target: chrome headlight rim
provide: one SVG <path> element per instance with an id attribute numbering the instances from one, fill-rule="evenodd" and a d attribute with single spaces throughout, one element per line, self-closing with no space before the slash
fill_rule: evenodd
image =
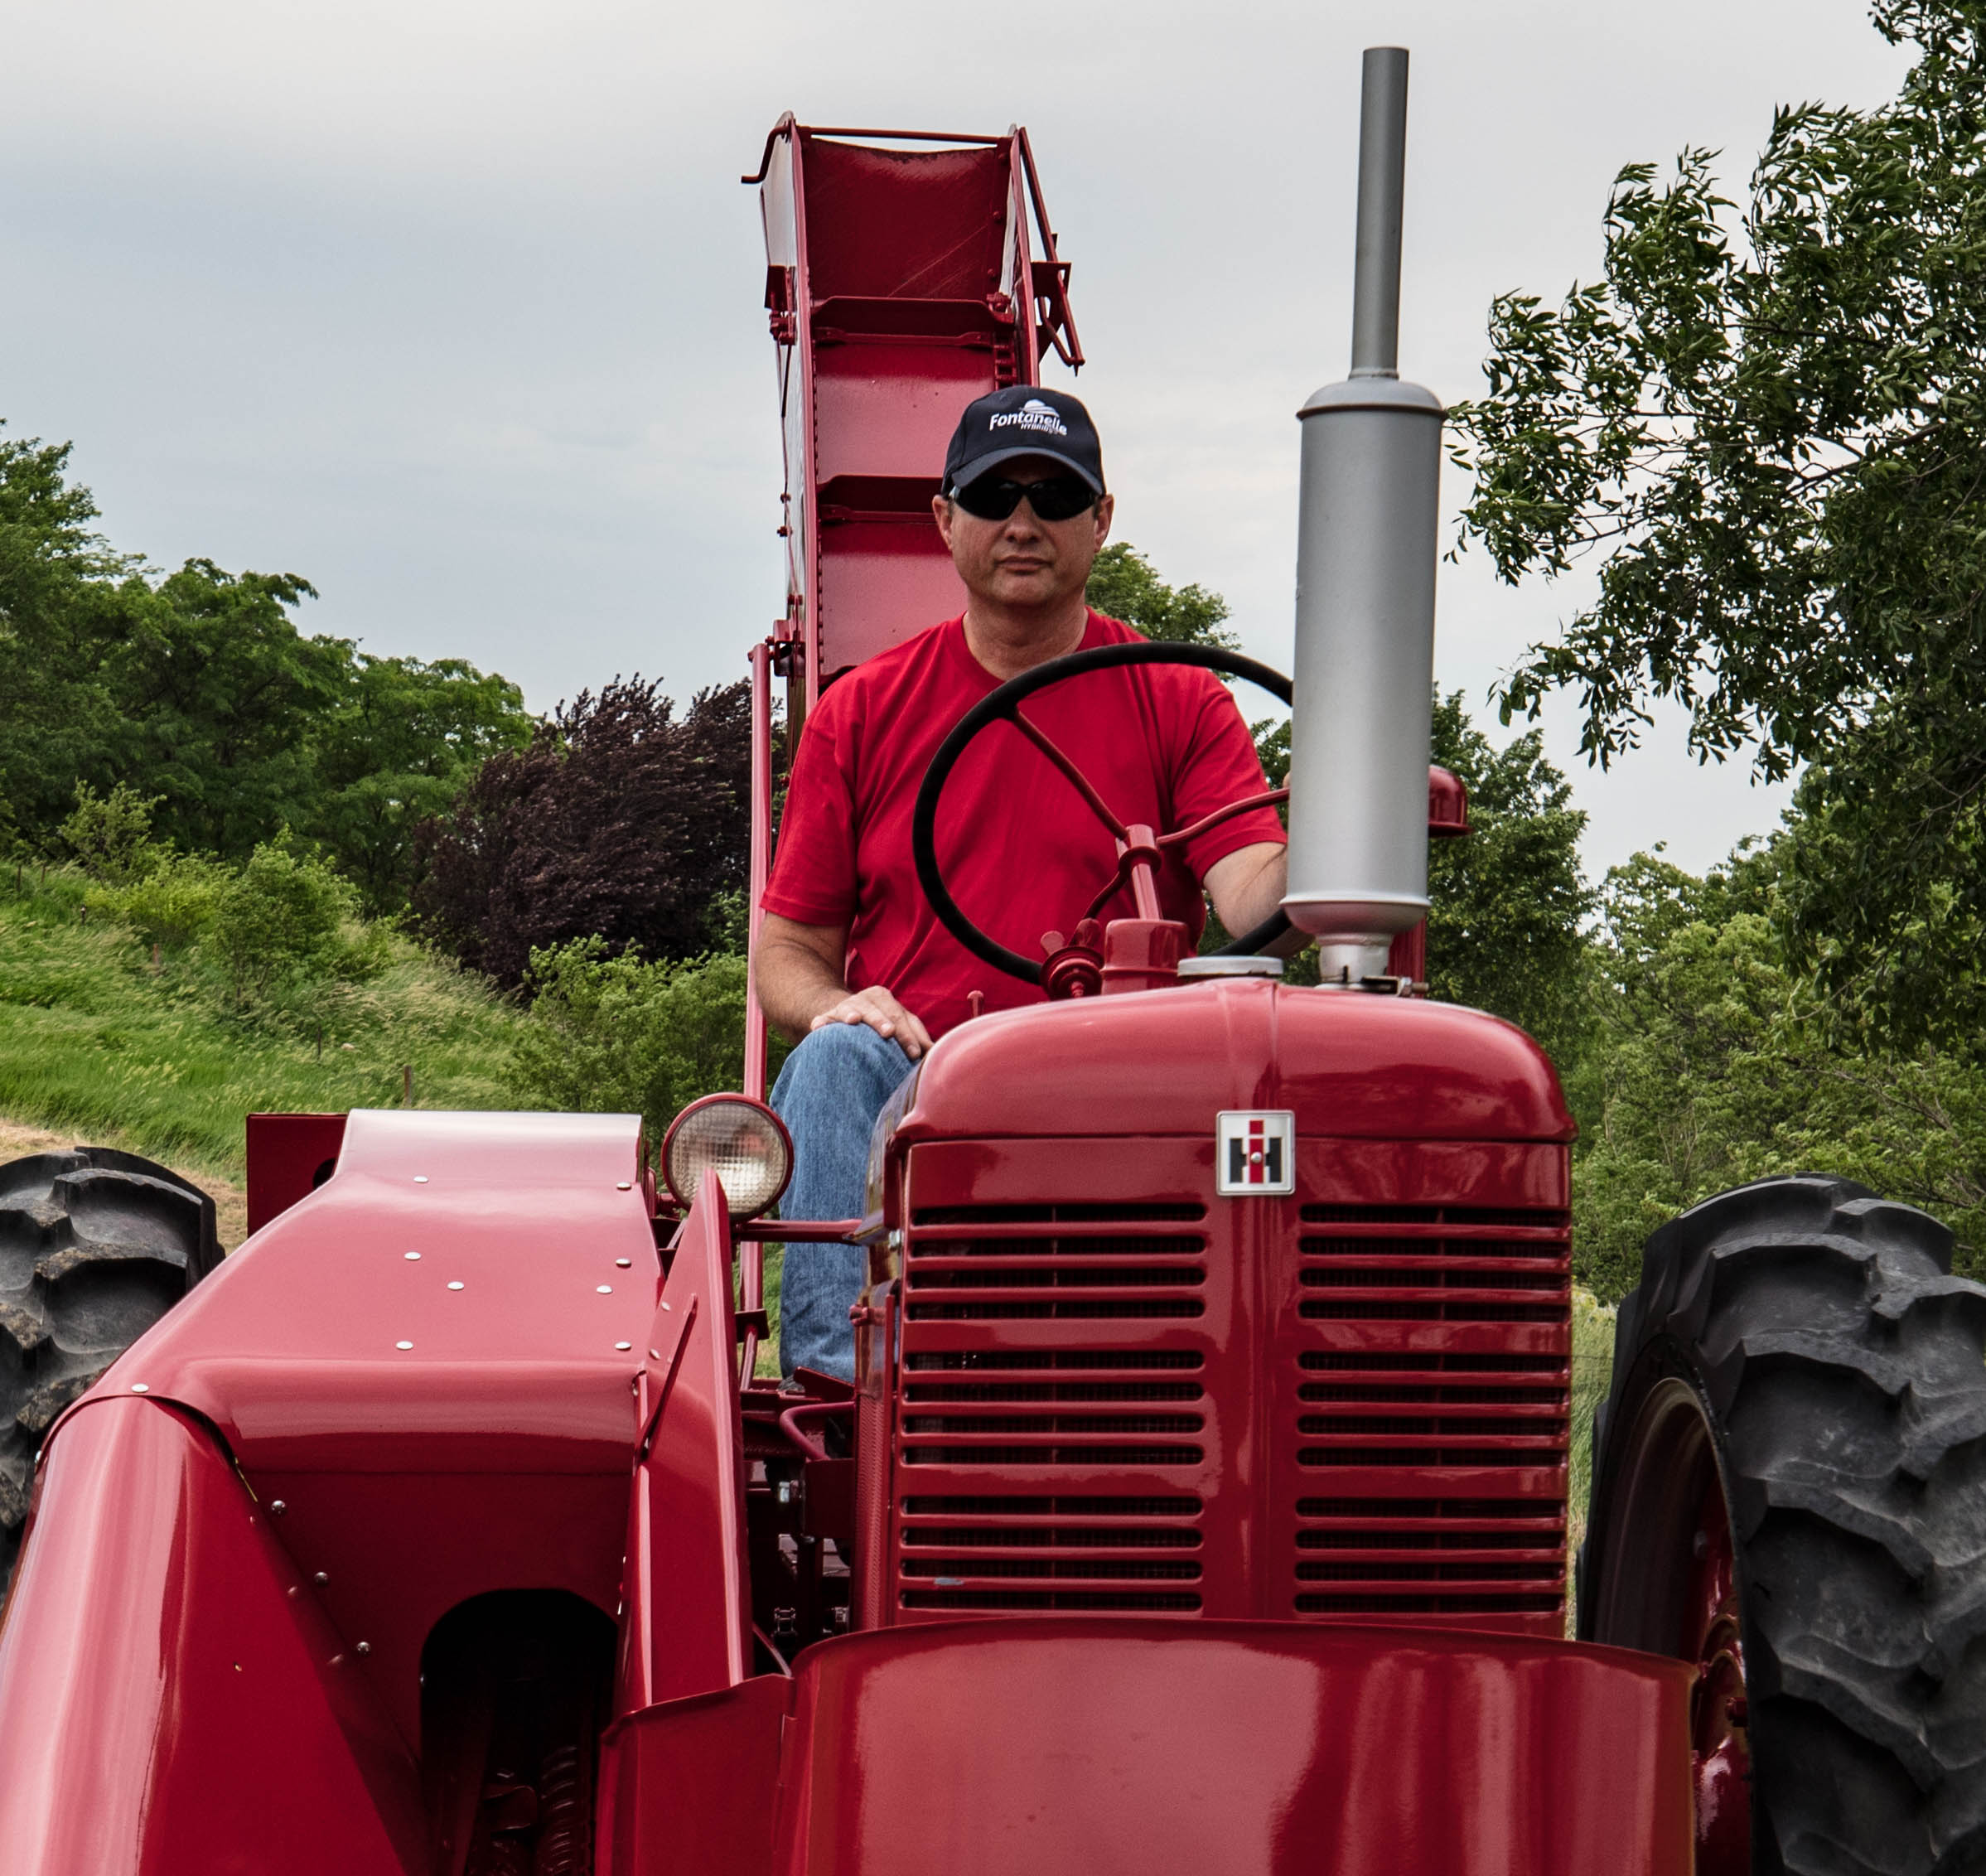
<path id="1" fill-rule="evenodd" d="M 783 1168 L 775 1187 L 756 1204 L 743 1205 L 727 1186 L 726 1195 L 728 1214 L 734 1225 L 760 1217 L 776 1204 L 790 1184 L 796 1157 L 791 1135 L 777 1114 L 766 1103 L 738 1092 L 720 1091 L 693 1100 L 678 1113 L 664 1134 L 660 1153 L 660 1168 L 668 1191 L 686 1213 L 695 1200 L 698 1179 L 680 1180 L 674 1152 L 686 1125 L 698 1116 L 726 1106 L 744 1110 L 749 1116 L 769 1124 L 783 1158 Z"/>

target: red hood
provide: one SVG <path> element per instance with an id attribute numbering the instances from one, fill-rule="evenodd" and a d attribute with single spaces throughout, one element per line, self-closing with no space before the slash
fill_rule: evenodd
<path id="1" fill-rule="evenodd" d="M 1161 991 L 1056 1003 L 979 1018 L 940 1040 L 905 1095 L 897 1141 L 906 1146 L 927 1139 L 1029 1136 L 1206 1135 L 1220 1110 L 1290 1109 L 1308 1137 L 1529 1142 L 1569 1142 L 1575 1131 L 1551 1062 L 1520 1029 L 1483 1013 L 1418 999 L 1283 985 L 1262 979 L 1215 980 Z"/>

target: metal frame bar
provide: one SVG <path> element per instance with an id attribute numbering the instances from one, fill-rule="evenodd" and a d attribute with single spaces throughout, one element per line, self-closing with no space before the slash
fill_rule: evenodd
<path id="1" fill-rule="evenodd" d="M 1012 133 L 1019 151 L 1043 248 L 1042 260 L 1052 269 L 1050 317 L 1040 322 L 1047 331 L 1056 354 L 1074 371 L 1079 371 L 1085 360 L 1067 294 L 1069 265 L 1059 258 L 1055 234 L 1050 224 L 1026 128 L 1017 126 Z"/>
<path id="2" fill-rule="evenodd" d="M 764 914 L 760 903 L 769 877 L 771 809 L 771 664 L 774 646 L 769 639 L 754 646 L 750 655 L 751 697 L 750 784 L 751 823 L 748 878 L 747 939 L 748 980 L 746 1007 L 742 1091 L 752 1100 L 765 1100 L 766 1077 L 766 1020 L 756 991 L 756 969 Z"/>
<path id="3" fill-rule="evenodd" d="M 1155 844 L 1161 850 L 1186 844 L 1224 822 L 1246 812 L 1287 801 L 1289 792 L 1287 786 L 1263 792 L 1223 806 L 1188 826 L 1157 838 Z"/>

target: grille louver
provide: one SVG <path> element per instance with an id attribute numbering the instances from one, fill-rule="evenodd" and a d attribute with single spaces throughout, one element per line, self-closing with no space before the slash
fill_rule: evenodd
<path id="1" fill-rule="evenodd" d="M 1563 1211 L 1455 1206 L 1370 1206 L 1304 1205 L 1297 1263 L 1298 1316 L 1307 1323 L 1368 1325 L 1372 1347 L 1302 1350 L 1288 1380 L 1291 1447 L 1299 1472 L 1293 1612 L 1303 1617 L 1532 1625 L 1561 1614 L 1564 1589 L 1563 1475 L 1569 1429 L 1569 1221 Z M 1473 1347 L 1496 1332 L 1495 1324 L 1534 1352 Z"/>
<path id="2" fill-rule="evenodd" d="M 989 1484 L 1010 1482 L 1014 1472 L 1148 1468 L 1190 1475 L 1206 1461 L 1201 1349 L 940 1345 L 950 1335 L 983 1336 L 973 1324 L 1011 1323 L 1003 1335 L 1070 1334 L 1061 1322 L 1147 1323 L 1202 1315 L 1207 1275 L 1205 1208 L 1198 1204 L 1080 1204 L 928 1208 L 913 1215 L 903 1264 L 907 1332 L 896 1447 L 903 1477 L 942 1467 L 954 1487 L 983 1472 Z M 1198 1494 L 1030 1494 L 952 1490 L 906 1496 L 898 1540 L 899 1603 L 905 1610 L 1197 1612 L 1202 1605 Z"/>
<path id="3" fill-rule="evenodd" d="M 906 1319 L 914 1321 L 1192 1318 L 1204 1313 L 1204 1301 L 1194 1293 L 1206 1284 L 1204 1207 L 1178 1205 L 1106 1206 L 1081 1205 L 934 1208 L 918 1215 L 906 1261 Z"/>

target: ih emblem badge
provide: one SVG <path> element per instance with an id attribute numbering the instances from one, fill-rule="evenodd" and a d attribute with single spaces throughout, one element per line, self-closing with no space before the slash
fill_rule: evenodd
<path id="1" fill-rule="evenodd" d="M 1216 1163 L 1216 1192 L 1225 1196 L 1273 1196 L 1291 1194 L 1294 1189 L 1294 1114 L 1288 1111 L 1223 1111 L 1217 1117 Z"/>

